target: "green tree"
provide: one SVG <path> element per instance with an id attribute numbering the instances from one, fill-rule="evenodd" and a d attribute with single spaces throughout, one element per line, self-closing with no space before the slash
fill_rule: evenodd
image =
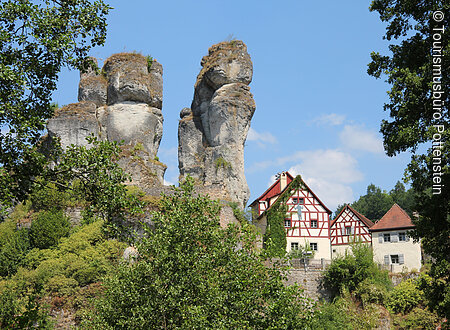
<path id="1" fill-rule="evenodd" d="M 389 193 L 394 203 L 396 203 L 412 217 L 415 210 L 414 192 L 412 188 L 411 188 L 407 190 L 406 189 L 403 183 L 399 181 L 398 180 L 396 184 L 394 187 Z"/>
<path id="2" fill-rule="evenodd" d="M 123 221 L 128 214 L 134 215 L 141 212 L 144 205 L 136 195 L 128 194 L 124 182 L 131 180 L 129 175 L 118 165 L 117 160 L 121 152 L 120 146 L 117 142 L 101 141 L 94 137 L 87 137 L 89 147 L 72 145 L 68 147 L 66 151 L 61 153 L 56 165 L 43 169 L 43 177 L 55 187 L 62 192 L 70 191 L 74 195 L 85 202 L 85 220 L 91 221 L 96 217 L 102 218 L 111 235 L 127 237 L 126 229 L 123 225 Z M 37 184 L 43 184 L 37 181 Z"/>
<path id="3" fill-rule="evenodd" d="M 393 201 L 391 196 L 380 188 L 375 186 L 374 184 L 370 184 L 367 188 L 367 191 L 366 195 L 361 196 L 358 200 L 350 205 L 353 207 L 359 212 L 364 215 L 369 219 L 373 221 L 379 220 L 393 205 Z"/>
<path id="4" fill-rule="evenodd" d="M 25 199 L 31 185 L 31 177 L 39 175 L 45 164 L 45 159 L 37 153 L 36 146 L 45 127 L 46 120 L 53 116 L 53 108 L 50 104 L 52 93 L 55 89 L 59 73 L 63 67 L 85 70 L 94 64 L 87 56 L 91 47 L 104 44 L 106 35 L 106 16 L 110 8 L 100 0 L 95 1 L 83 0 L 58 1 L 44 0 L 37 1 L 25 0 L 18 1 L 5 0 L 0 3 L 0 125 L 2 129 L 0 133 L 0 206 L 4 207 Z"/>
<path id="5" fill-rule="evenodd" d="M 204 196 L 193 197 L 193 182 L 189 177 L 180 189 L 174 188 L 173 194 L 164 196 L 160 204 L 160 211 L 153 214 L 154 230 L 148 230 L 137 247 L 139 255 L 135 261 L 128 264 L 124 264 L 105 282 L 106 288 L 105 296 L 98 304 L 91 326 L 99 328 L 121 328 L 144 329 L 165 328 L 204 329 L 240 329 L 245 328 L 276 329 L 303 329 L 308 323 L 312 314 L 312 303 L 302 296 L 302 291 L 296 286 L 285 287 L 282 281 L 282 276 L 278 268 L 264 266 L 262 256 L 255 251 L 254 243 L 256 235 L 244 221 L 241 226 L 230 225 L 225 229 L 221 228 L 218 220 L 219 204 Z"/>
<path id="6" fill-rule="evenodd" d="M 394 41 L 389 46 L 390 54 L 385 56 L 378 53 L 371 53 L 372 60 L 368 68 L 368 73 L 377 78 L 385 75 L 391 87 L 388 103 L 383 108 L 390 113 L 391 121 L 383 120 L 381 127 L 386 152 L 391 157 L 402 151 L 410 151 L 414 154 L 406 171 L 416 195 L 416 209 L 420 215 L 416 223 L 415 238 L 422 238 L 423 249 L 434 258 L 430 274 L 434 279 L 425 291 L 432 307 L 442 315 L 450 319 L 450 289 L 443 289 L 450 287 L 450 198 L 450 138 L 450 114 L 449 110 L 450 98 L 450 76 L 447 71 L 450 67 L 450 47 L 449 42 L 450 2 L 442 0 L 424 1 L 420 2 L 409 0 L 374 0 L 369 10 L 378 12 L 382 21 L 387 23 L 385 39 Z M 422 154 L 417 153 L 418 147 L 426 142 L 434 142 L 434 146 Z M 439 185 L 433 191 L 433 184 Z"/>

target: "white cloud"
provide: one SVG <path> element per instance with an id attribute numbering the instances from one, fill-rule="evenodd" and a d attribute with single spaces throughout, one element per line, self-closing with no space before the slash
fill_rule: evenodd
<path id="1" fill-rule="evenodd" d="M 264 147 L 268 144 L 273 144 L 277 143 L 277 141 L 276 137 L 271 134 L 272 133 L 266 132 L 260 133 L 250 127 L 247 138 L 247 141 L 253 141 L 257 142 L 258 146 L 263 147 Z"/>
<path id="2" fill-rule="evenodd" d="M 329 114 L 325 114 L 318 117 L 312 120 L 312 122 L 317 124 L 320 125 L 330 125 L 335 126 L 340 125 L 345 121 L 345 117 L 346 116 L 333 113 Z"/>
<path id="3" fill-rule="evenodd" d="M 383 144 L 381 139 L 377 136 L 375 132 L 369 131 L 360 126 L 350 125 L 346 125 L 343 130 L 339 135 L 340 140 L 344 147 L 355 150 L 359 150 L 374 153 L 384 153 Z"/>
<path id="4" fill-rule="evenodd" d="M 276 180 L 276 175 L 272 175 L 269 180 L 267 184 L 268 189 Z"/>
<path id="5" fill-rule="evenodd" d="M 333 210 L 340 204 L 353 200 L 353 191 L 349 184 L 363 180 L 363 175 L 357 168 L 357 161 L 350 154 L 337 150 L 329 150 L 320 150 L 312 151 L 298 152 L 292 157 L 302 162 L 290 167 L 289 172 L 293 175 L 300 174 L 304 180 L 327 207 Z"/>

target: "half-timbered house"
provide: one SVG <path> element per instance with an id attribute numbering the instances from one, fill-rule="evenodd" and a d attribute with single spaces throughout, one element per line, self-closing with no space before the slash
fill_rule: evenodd
<path id="1" fill-rule="evenodd" d="M 297 249 L 302 245 L 309 245 L 315 252 L 315 259 L 331 259 L 330 232 L 330 218 L 331 212 L 298 175 L 295 179 L 289 172 L 282 172 L 274 183 L 258 198 L 250 204 L 256 217 L 254 221 L 264 234 L 267 227 L 267 213 L 282 195 L 286 208 L 286 213 L 284 219 L 284 225 L 286 232 L 287 244 L 286 251 Z M 292 186 L 295 181 L 296 187 Z"/>
<path id="2" fill-rule="evenodd" d="M 373 226 L 369 229 L 372 235 L 372 243 L 374 256 L 374 260 L 378 263 L 386 266 L 391 272 L 400 272 L 404 270 L 409 270 L 413 269 L 420 270 L 421 266 L 421 249 L 420 242 L 415 242 L 409 237 L 409 233 L 415 226 L 412 222 L 408 214 L 398 205 L 394 204 L 388 212 Z"/>
<path id="3" fill-rule="evenodd" d="M 337 217 L 332 222 L 330 228 L 330 235 L 332 252 L 332 256 L 343 255 L 346 250 L 350 248 L 352 243 L 358 242 L 370 245 L 372 241 L 369 229 L 375 224 L 373 222 L 347 204 L 341 211 Z"/>

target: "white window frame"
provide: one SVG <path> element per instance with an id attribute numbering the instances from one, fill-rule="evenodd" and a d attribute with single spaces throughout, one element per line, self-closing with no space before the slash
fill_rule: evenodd
<path id="1" fill-rule="evenodd" d="M 316 251 L 317 253 L 318 249 L 318 243 L 314 242 L 310 243 L 309 242 L 311 250 Z"/>
<path id="2" fill-rule="evenodd" d="M 318 228 L 318 220 L 316 219 L 311 219 L 310 222 L 310 227 L 313 228 Z M 313 223 L 315 223 L 315 226 L 313 226 Z"/>
<path id="3" fill-rule="evenodd" d="M 292 220 L 290 219 L 284 219 L 284 227 L 287 228 L 291 228 L 292 226 Z M 286 225 L 289 224 L 289 226 Z"/>
<path id="4" fill-rule="evenodd" d="M 299 248 L 299 243 L 297 242 L 291 242 L 291 251 L 294 250 L 298 250 Z"/>
<path id="5" fill-rule="evenodd" d="M 386 243 L 391 242 L 391 235 L 390 233 L 386 233 L 384 234 L 383 235 L 383 243 Z"/>
<path id="6" fill-rule="evenodd" d="M 352 227 L 350 226 L 345 226 L 345 235 L 350 236 L 348 235 L 352 235 Z"/>

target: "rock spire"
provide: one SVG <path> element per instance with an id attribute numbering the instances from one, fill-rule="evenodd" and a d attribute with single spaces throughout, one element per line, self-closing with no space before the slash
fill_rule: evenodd
<path id="1" fill-rule="evenodd" d="M 178 136 L 179 143 L 178 152 L 180 176 L 181 180 L 188 175 L 192 176 L 200 186 L 217 188 L 223 192 L 221 197 L 238 203 L 243 208 L 246 204 L 250 195 L 244 172 L 244 145 L 250 126 L 250 122 L 256 108 L 255 102 L 248 86 L 252 79 L 252 63 L 245 44 L 241 41 L 234 40 L 229 42 L 222 42 L 212 46 L 209 50 L 208 55 L 203 57 L 201 64 L 202 68 L 197 78 L 191 108 L 181 109 Z"/>

